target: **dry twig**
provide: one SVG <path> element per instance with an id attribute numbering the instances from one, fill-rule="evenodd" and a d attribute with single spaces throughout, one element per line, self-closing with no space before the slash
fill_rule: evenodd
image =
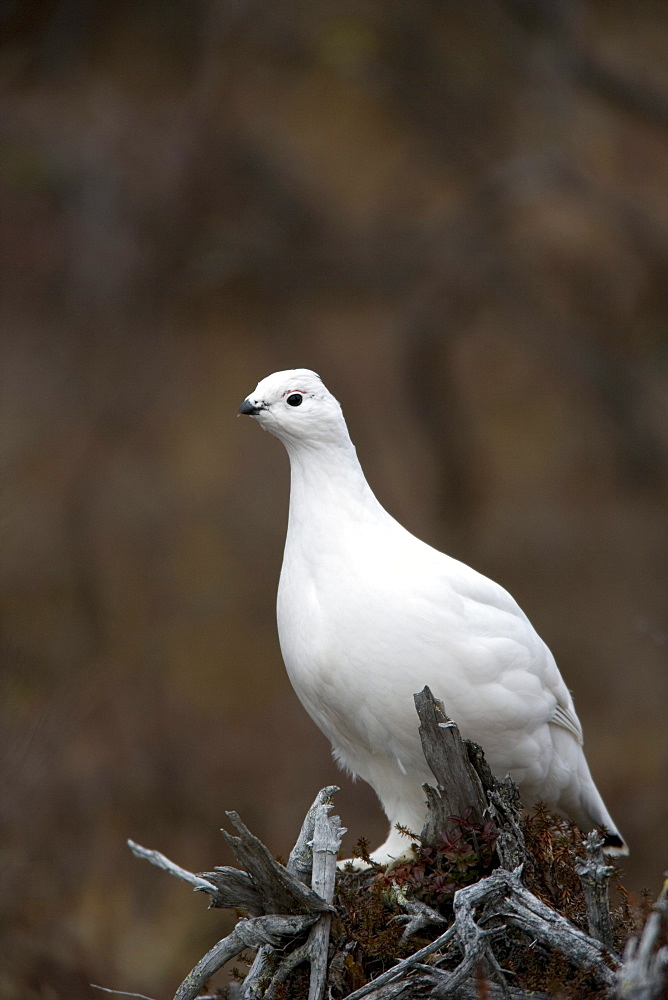
<path id="1" fill-rule="evenodd" d="M 628 943 L 622 963 L 610 949 L 612 936 L 607 890 L 611 869 L 602 862 L 600 836 L 590 833 L 585 842 L 586 858 L 577 869 L 584 889 L 590 934 L 585 933 L 527 889 L 521 878 L 526 849 L 519 821 L 519 801 L 513 781 L 494 779 L 478 746 L 463 740 L 427 687 L 415 697 L 425 754 L 439 787 L 425 786 L 429 812 L 422 835 L 423 842 L 436 837 L 454 815 L 473 814 L 480 822 L 491 815 L 498 828 L 497 852 L 502 865 L 492 874 L 454 892 L 454 922 L 442 934 L 347 996 L 347 1000 L 414 1000 L 419 996 L 471 1000 L 480 994 L 478 977 L 485 974 L 484 996 L 517 999 L 546 996 L 509 985 L 495 949 L 500 941 L 506 950 L 512 935 L 520 935 L 549 955 L 559 955 L 619 1000 L 658 1000 L 668 965 L 668 948 L 658 946 L 668 903 L 665 889 L 640 939 Z M 194 1000 L 208 979 L 226 962 L 249 947 L 257 952 L 245 982 L 234 986 L 234 995 L 245 1000 L 273 1000 L 303 961 L 311 965 L 308 1000 L 321 1000 L 336 979 L 329 979 L 328 956 L 336 874 L 336 856 L 343 832 L 337 816 L 329 816 L 335 785 L 322 789 L 308 812 L 287 866 L 280 865 L 234 812 L 227 813 L 237 835 L 222 832 L 244 870 L 224 866 L 202 875 L 191 874 L 160 854 L 130 842 L 133 852 L 210 895 L 212 905 L 240 908 L 250 914 L 204 956 L 179 987 L 174 1000 Z M 395 884 L 391 896 L 404 909 L 407 926 L 403 939 L 445 919 L 421 901 L 407 897 L 402 886 Z M 461 961 L 450 971 L 438 967 L 460 953 Z"/>

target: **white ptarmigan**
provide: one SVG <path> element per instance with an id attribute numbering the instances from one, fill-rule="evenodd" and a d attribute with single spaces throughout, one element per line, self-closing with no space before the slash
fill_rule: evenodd
<path id="1" fill-rule="evenodd" d="M 582 748 L 582 730 L 569 694 L 551 653 L 514 600 L 500 585 L 416 538 L 384 510 L 368 486 L 339 404 L 314 372 L 303 368 L 269 374 L 243 402 L 238 412 L 250 415 L 285 444 L 292 465 L 289 520 L 277 602 L 278 629 L 283 658 L 293 687 L 309 715 L 330 740 L 337 763 L 373 786 L 391 823 L 388 839 L 370 857 L 382 865 L 406 854 L 406 840 L 396 829 L 397 823 L 419 834 L 426 812 L 422 783 L 434 781 L 421 750 L 413 694 L 428 685 L 466 736 L 481 744 L 494 774 L 512 774 L 527 808 L 541 800 L 585 830 L 601 826 L 607 829 L 605 848 L 610 853 L 628 853 L 593 781 Z"/>

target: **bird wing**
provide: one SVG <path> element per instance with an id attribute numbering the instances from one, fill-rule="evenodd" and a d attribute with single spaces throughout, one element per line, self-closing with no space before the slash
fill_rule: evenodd
<path id="1" fill-rule="evenodd" d="M 388 720 L 395 710 L 399 713 L 392 723 L 396 733 L 405 731 L 401 692 L 411 693 L 427 682 L 472 734 L 482 719 L 489 744 L 506 741 L 506 733 L 529 734 L 545 723 L 553 723 L 582 738 L 571 699 L 553 657 L 511 595 L 497 583 L 421 541 L 388 519 L 376 525 L 366 523 L 338 526 L 340 543 L 327 559 L 308 550 L 295 573 L 292 564 L 282 576 L 279 603 L 279 630 L 286 664 L 295 687 L 313 702 L 310 714 L 320 717 L 326 705 L 337 714 L 336 732 L 346 728 L 346 721 L 364 714 L 364 730 L 371 745 L 386 743 Z M 373 690 L 373 703 L 360 698 L 360 691 Z"/>
<path id="2" fill-rule="evenodd" d="M 573 707 L 572 703 L 568 704 L 558 703 L 551 721 L 572 733 L 577 739 L 579 744 L 583 745 L 583 736 L 582 727 Z"/>
<path id="3" fill-rule="evenodd" d="M 491 637 L 498 628 L 498 633 L 525 645 L 537 674 L 541 676 L 545 688 L 555 699 L 552 715 L 547 721 L 569 731 L 582 746 L 583 740 L 582 727 L 576 713 L 570 693 L 565 684 L 550 650 L 536 632 L 526 616 L 512 596 L 500 585 L 464 564 L 447 557 L 449 565 L 448 575 L 456 590 L 469 606 L 467 617 L 471 631 L 481 637 L 485 635 Z"/>

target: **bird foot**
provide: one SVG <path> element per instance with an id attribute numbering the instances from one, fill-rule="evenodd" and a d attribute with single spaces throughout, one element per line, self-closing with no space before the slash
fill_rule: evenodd
<path id="1" fill-rule="evenodd" d="M 415 854 L 410 846 L 400 853 L 390 853 L 382 846 L 369 855 L 367 860 L 360 858 L 351 858 L 338 861 L 337 866 L 339 870 L 358 871 L 368 870 L 375 867 L 384 867 L 388 872 L 403 863 L 415 860 Z"/>

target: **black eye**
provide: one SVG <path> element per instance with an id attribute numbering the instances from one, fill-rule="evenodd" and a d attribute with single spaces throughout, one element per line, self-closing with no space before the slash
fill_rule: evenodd
<path id="1" fill-rule="evenodd" d="M 303 397 L 300 393 L 293 393 L 287 397 L 286 401 L 289 405 L 294 406 L 298 406 L 302 403 Z"/>

